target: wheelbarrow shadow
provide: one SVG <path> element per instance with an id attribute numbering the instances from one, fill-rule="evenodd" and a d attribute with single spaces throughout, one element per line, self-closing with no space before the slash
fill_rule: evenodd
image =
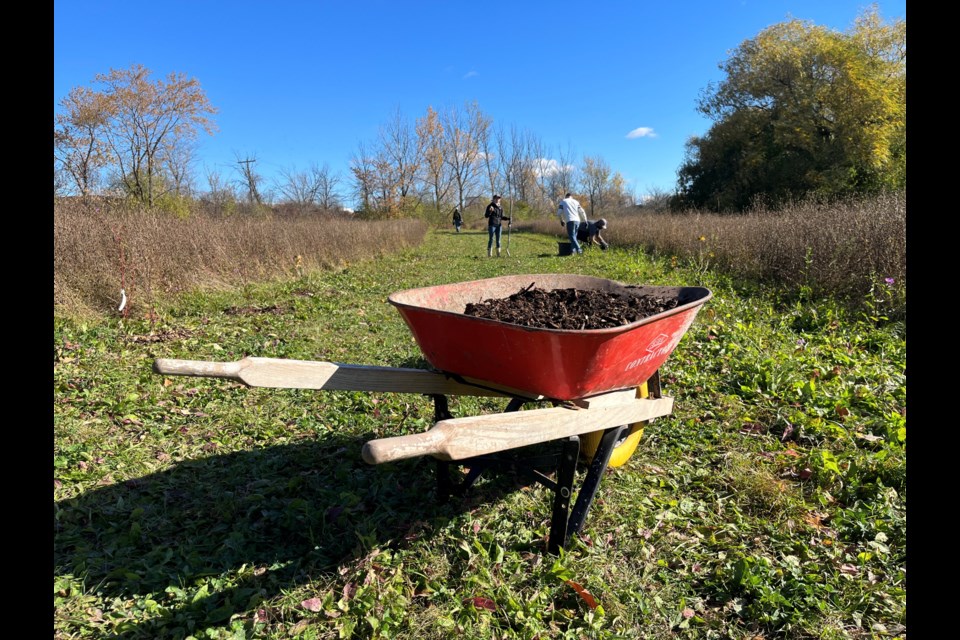
<path id="1" fill-rule="evenodd" d="M 405 548 L 431 520 L 448 518 L 522 486 L 506 476 L 446 502 L 437 499 L 436 461 L 428 457 L 371 467 L 362 461 L 359 449 L 373 435 L 347 438 L 336 436 L 182 461 L 172 468 L 122 483 L 94 489 L 54 503 L 54 578 L 72 574 L 106 599 L 151 596 L 168 608 L 169 616 L 139 624 L 114 637 L 157 637 L 170 635 L 171 616 L 180 628 L 202 628 L 255 608 L 258 604 L 369 553 L 372 548 Z M 184 605 L 167 592 L 207 577 L 231 574 L 230 586 Z"/>

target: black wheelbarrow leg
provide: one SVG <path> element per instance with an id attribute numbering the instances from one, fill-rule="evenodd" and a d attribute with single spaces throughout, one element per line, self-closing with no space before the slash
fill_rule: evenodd
<path id="1" fill-rule="evenodd" d="M 580 441 L 579 436 L 572 436 L 563 441 L 561 457 L 558 467 L 550 533 L 548 543 L 548 553 L 557 554 L 560 547 L 564 546 L 567 537 L 568 519 L 574 477 L 580 449 Z"/>
<path id="2" fill-rule="evenodd" d="M 566 526 L 566 533 L 562 543 L 566 545 L 569 541 L 570 537 L 580 531 L 591 507 L 613 451 L 628 426 L 624 425 L 606 430 L 604 434 L 590 465 L 587 475 L 581 485 L 572 513 Z"/>
<path id="3" fill-rule="evenodd" d="M 444 460 L 435 459 L 436 466 L 437 486 L 437 496 L 440 502 L 444 502 L 448 500 L 453 493 L 454 487 L 450 477 L 450 464 Z M 453 417 L 449 410 L 449 404 L 446 396 L 442 394 L 432 394 L 432 398 L 434 402 L 434 421 L 438 422 L 442 420 L 449 419 Z"/>

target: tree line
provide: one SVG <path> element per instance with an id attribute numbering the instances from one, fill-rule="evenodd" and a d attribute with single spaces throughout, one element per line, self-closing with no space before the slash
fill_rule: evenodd
<path id="1" fill-rule="evenodd" d="M 592 210 L 633 203 L 633 195 L 626 193 L 626 181 L 599 156 L 586 156 L 576 165 L 571 151 L 554 153 L 534 132 L 496 126 L 475 102 L 437 110 L 431 107 L 412 123 L 398 109 L 371 141 L 361 141 L 350 158 L 348 176 L 332 171 L 328 164 L 283 168 L 274 184 L 267 184 L 257 166 L 257 158 L 237 155 L 232 178 L 215 171 L 205 172 L 206 190 L 198 189 L 193 173 L 195 141 L 202 132 L 213 134 L 216 129 L 211 117 L 216 113 L 197 82 L 172 73 L 166 80 L 150 81 L 150 70 L 136 64 L 127 70 L 112 70 L 95 78 L 101 89 L 77 87 L 61 102 L 54 129 L 55 193 L 83 195 L 117 194 L 150 206 L 185 198 L 198 198 L 215 211 L 229 211 L 232 203 L 281 206 L 294 211 L 340 210 L 350 198 L 361 217 L 390 218 L 445 214 L 455 206 L 465 209 L 477 200 L 501 192 L 509 205 L 550 212 L 566 190 L 580 189 Z"/>
<path id="2" fill-rule="evenodd" d="M 524 212 L 551 214 L 565 191 L 577 191 L 593 217 L 603 210 L 633 205 L 637 200 L 624 179 L 601 157 L 552 148 L 532 131 L 495 123 L 475 102 L 427 110 L 412 121 L 397 109 L 371 140 L 359 142 L 345 176 L 326 165 L 283 169 L 273 184 L 266 184 L 254 158 L 237 155 L 232 178 L 215 171 L 205 172 L 206 190 L 197 187 L 195 143 L 201 133 L 214 134 L 216 112 L 197 81 L 176 73 L 156 82 L 141 64 L 95 77 L 99 89 L 76 87 L 60 102 L 54 125 L 54 195 L 118 194 L 150 206 L 186 198 L 202 200 L 218 211 L 228 211 L 236 201 L 253 205 L 280 204 L 298 211 L 343 209 L 348 200 L 363 218 L 443 217 L 456 205 L 463 210 L 495 193 L 503 195 L 508 206 Z M 762 202 L 768 205 L 800 199 L 812 193 L 822 196 L 864 195 L 906 187 L 906 21 L 884 23 L 875 6 L 865 9 L 848 32 L 838 32 L 797 19 L 774 25 L 741 44 L 720 67 L 727 77 L 703 90 L 695 108 L 715 122 L 707 132 L 688 140 L 674 193 L 650 193 L 656 205 L 680 210 L 741 211 Z"/>
<path id="3" fill-rule="evenodd" d="M 625 179 L 600 157 L 589 155 L 577 160 L 570 151 L 553 151 L 534 132 L 498 125 L 474 102 L 439 110 L 429 106 L 424 114 L 411 123 L 397 110 L 391 119 L 381 127 L 375 140 L 361 143 L 350 160 L 352 195 L 362 211 L 377 217 L 404 217 L 428 209 L 441 216 L 456 206 L 464 208 L 474 205 L 479 197 L 484 207 L 493 193 L 502 194 L 508 206 L 552 214 L 566 191 L 577 190 L 583 194 L 591 210 L 596 212 L 610 205 L 632 204 L 633 196 L 627 192 Z"/>

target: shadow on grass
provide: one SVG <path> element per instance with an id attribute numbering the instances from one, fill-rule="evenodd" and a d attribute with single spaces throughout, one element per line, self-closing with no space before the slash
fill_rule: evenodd
<path id="1" fill-rule="evenodd" d="M 94 489 L 54 504 L 54 577 L 71 574 L 84 580 L 87 590 L 109 599 L 152 599 L 167 610 L 154 619 L 122 629 L 115 637 L 134 638 L 181 637 L 210 626 L 227 623 L 233 614 L 251 614 L 263 602 L 326 574 L 333 575 L 339 566 L 364 557 L 374 547 L 402 548 L 422 530 L 424 521 L 437 527 L 464 510 L 498 498 L 522 485 L 499 473 L 463 497 L 456 497 L 445 503 L 437 499 L 436 463 L 429 457 L 376 466 L 366 465 L 359 456 L 362 444 L 374 436 L 350 438 L 326 436 L 294 443 L 183 461 L 170 469 L 115 485 Z"/>

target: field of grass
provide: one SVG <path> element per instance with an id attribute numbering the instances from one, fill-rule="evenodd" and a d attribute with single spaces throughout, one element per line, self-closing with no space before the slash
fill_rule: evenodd
<path id="1" fill-rule="evenodd" d="M 187 290 L 156 302 L 152 316 L 54 318 L 54 638 L 539 638 L 906 638 L 906 457 L 905 320 L 890 321 L 831 302 L 745 286 L 690 259 L 650 258 L 635 250 L 588 251 L 583 257 L 556 257 L 556 238 L 513 230 L 510 257 L 486 258 L 486 233 L 429 232 L 423 245 L 341 267 L 215 290 Z M 665 394 L 675 398 L 674 413 L 649 424 L 637 451 L 624 466 L 607 471 L 582 533 L 557 557 L 544 552 L 551 514 L 551 491 L 504 475 L 484 476 L 467 496 L 442 503 L 435 500 L 435 465 L 429 458 L 369 467 L 359 456 L 364 441 L 425 430 L 433 423 L 433 402 L 420 395 L 251 388 L 223 380 L 160 376 L 150 370 L 155 357 L 231 361 L 247 355 L 390 366 L 427 367 L 407 327 L 385 298 L 400 289 L 510 274 L 554 272 L 596 275 L 635 284 L 703 285 L 715 293 L 661 371 Z M 504 410 L 503 400 L 451 397 L 450 410 L 457 417 Z"/>

